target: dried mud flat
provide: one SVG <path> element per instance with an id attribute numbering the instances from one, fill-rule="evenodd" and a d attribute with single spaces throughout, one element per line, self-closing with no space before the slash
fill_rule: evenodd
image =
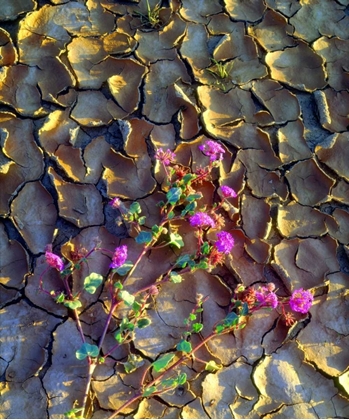
<path id="1" fill-rule="evenodd" d="M 202 372 L 199 365 L 185 367 L 190 383 L 170 395 L 147 399 L 123 412 L 128 418 L 349 418 L 349 262 L 349 0 L 171 0 L 163 2 L 160 27 L 151 30 L 136 12 L 146 13 L 146 2 L 43 0 L 0 0 L 0 106 L 1 162 L 0 177 L 1 237 L 0 418 L 61 418 L 82 395 L 88 367 L 74 357 L 81 343 L 69 311 L 38 292 L 38 278 L 44 269 L 43 252 L 50 242 L 68 258 L 80 247 L 89 247 L 96 236 L 111 250 L 120 243 L 131 243 L 124 228 L 114 224 L 117 213 L 106 203 L 116 195 L 130 202 L 138 198 L 151 224 L 163 176 L 154 167 L 154 148 L 176 149 L 177 161 L 195 168 L 206 162 L 196 146 L 206 137 L 221 140 L 227 152 L 214 182 L 203 185 L 209 203 L 219 182 L 230 186 L 240 193 L 231 210 L 231 230 L 237 242 L 226 265 L 210 274 L 200 271 L 180 284 L 164 286 L 150 313 L 153 326 L 140 331 L 132 347 L 150 361 L 176 344 L 197 292 L 211 296 L 204 308 L 205 333 L 222 316 L 235 284 L 273 281 L 283 296 L 300 287 L 314 288 L 316 299 L 308 317 L 299 320 L 290 335 L 277 315 L 257 314 L 241 332 L 211 341 L 201 353 L 225 366 L 216 373 Z M 142 372 L 126 375 L 120 361 L 124 361 L 129 349 L 124 346 L 112 354 L 115 361 L 96 370 L 93 385 L 91 417 L 104 419 L 134 392 Z M 87 337 L 97 341 L 106 312 L 103 292 L 83 304 L 89 308 L 81 315 Z M 135 272 L 134 281 L 146 282 L 163 271 L 170 255 L 157 251 Z M 107 257 L 90 261 L 90 270 L 104 274 L 109 270 Z M 45 280 L 50 288 L 59 287 L 59 279 L 52 274 Z M 85 273 L 78 273 L 74 280 L 77 285 Z M 114 341 L 111 332 L 106 345 Z M 152 9 L 157 1 L 149 0 Z"/>

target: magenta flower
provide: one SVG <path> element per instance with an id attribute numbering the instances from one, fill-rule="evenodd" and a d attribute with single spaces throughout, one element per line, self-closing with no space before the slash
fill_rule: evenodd
<path id="1" fill-rule="evenodd" d="M 57 255 L 49 251 L 46 251 L 45 256 L 47 263 L 53 268 L 57 269 L 58 271 L 62 271 L 64 268 L 64 264 L 62 259 Z"/>
<path id="2" fill-rule="evenodd" d="M 291 299 L 290 297 L 289 304 L 290 306 L 293 311 L 303 313 L 307 313 L 312 305 L 314 297 L 310 291 L 304 290 L 303 288 L 296 290 L 292 293 Z"/>
<path id="3" fill-rule="evenodd" d="M 225 152 L 224 148 L 218 143 L 211 140 L 207 140 L 204 145 L 200 145 L 199 148 L 203 153 L 205 155 L 209 157 L 210 157 L 210 161 L 222 160 L 223 159 L 223 155 Z"/>
<path id="4" fill-rule="evenodd" d="M 234 189 L 231 188 L 227 186 L 221 186 L 221 190 L 224 197 L 227 198 L 236 198 L 237 196 L 237 194 Z"/>
<path id="5" fill-rule="evenodd" d="M 121 200 L 117 197 L 116 197 L 112 199 L 109 203 L 113 208 L 118 209 L 119 209 L 119 208 L 121 204 Z"/>
<path id="6" fill-rule="evenodd" d="M 215 227 L 215 223 L 213 219 L 206 213 L 202 212 L 198 212 L 189 218 L 189 223 L 190 221 L 191 226 L 196 227 L 201 227 L 206 226 Z"/>
<path id="7" fill-rule="evenodd" d="M 229 254 L 234 245 L 234 240 L 231 234 L 227 232 L 223 231 L 217 233 L 218 241 L 215 242 L 215 245 L 219 252 L 222 252 L 226 254 Z"/>
<path id="8" fill-rule="evenodd" d="M 155 158 L 161 162 L 166 166 L 167 166 L 172 162 L 173 162 L 176 156 L 170 149 L 168 149 L 165 151 L 164 152 L 162 148 L 158 148 L 155 154 Z"/>
<path id="9" fill-rule="evenodd" d="M 278 300 L 277 296 L 274 292 L 270 292 L 268 287 L 261 287 L 259 291 L 255 293 L 256 298 L 259 303 L 259 306 L 270 307 L 274 309 L 278 306 Z"/>
<path id="10" fill-rule="evenodd" d="M 127 256 L 127 247 L 126 245 L 122 245 L 122 246 L 116 248 L 114 252 L 114 254 L 112 258 L 112 261 L 109 267 L 115 269 L 120 267 L 126 262 Z"/>

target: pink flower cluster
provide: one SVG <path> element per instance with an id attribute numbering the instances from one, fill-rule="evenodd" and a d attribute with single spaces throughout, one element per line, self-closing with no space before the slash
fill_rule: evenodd
<path id="1" fill-rule="evenodd" d="M 217 233 L 218 241 L 215 242 L 216 247 L 218 251 L 226 254 L 229 254 L 234 245 L 234 240 L 231 234 L 227 232 L 223 231 Z"/>
<path id="2" fill-rule="evenodd" d="M 165 151 L 164 152 L 162 148 L 158 148 L 155 154 L 155 158 L 161 162 L 166 166 L 173 162 L 176 156 L 170 149 L 168 149 Z"/>
<path id="3" fill-rule="evenodd" d="M 290 297 L 289 304 L 290 306 L 293 311 L 303 313 L 307 313 L 312 305 L 314 297 L 310 291 L 304 290 L 303 288 L 296 290 L 292 293 L 291 299 Z"/>
<path id="4" fill-rule="evenodd" d="M 274 309 L 278 306 L 278 299 L 276 294 L 272 291 L 273 289 L 274 288 L 269 285 L 275 286 L 271 283 L 269 283 L 266 288 L 265 286 L 260 287 L 259 291 L 256 291 L 255 296 L 260 306 L 266 307 L 270 307 Z"/>
<path id="5" fill-rule="evenodd" d="M 221 160 L 223 159 L 223 155 L 225 152 L 224 148 L 218 143 L 211 140 L 207 140 L 204 145 L 200 145 L 199 148 L 203 153 L 205 155 L 209 157 L 211 162 L 214 161 Z"/>
<path id="6" fill-rule="evenodd" d="M 190 217 L 189 220 L 191 226 L 196 227 L 200 227 L 209 226 L 213 228 L 215 227 L 215 223 L 214 221 L 207 213 L 203 212 L 198 212 Z"/>
<path id="7" fill-rule="evenodd" d="M 122 245 L 122 246 L 116 248 L 113 255 L 111 265 L 110 263 L 110 268 L 111 268 L 115 269 L 120 267 L 126 262 L 127 256 L 127 247 L 126 245 Z"/>
<path id="8" fill-rule="evenodd" d="M 237 196 L 237 194 L 234 189 L 231 188 L 227 186 L 221 186 L 221 190 L 224 197 L 227 198 L 236 198 Z"/>
<path id="9" fill-rule="evenodd" d="M 49 266 L 58 270 L 58 271 L 62 271 L 64 268 L 64 264 L 62 259 L 57 255 L 49 251 L 46 251 L 45 256 L 47 262 Z"/>

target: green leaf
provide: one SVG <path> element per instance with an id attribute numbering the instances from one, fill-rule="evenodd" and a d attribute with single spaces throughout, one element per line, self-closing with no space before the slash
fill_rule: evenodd
<path id="1" fill-rule="evenodd" d="M 156 386 L 151 386 L 147 388 L 145 388 L 145 390 L 143 392 L 142 396 L 144 397 L 148 397 L 153 394 L 157 390 Z"/>
<path id="2" fill-rule="evenodd" d="M 114 337 L 119 344 L 122 344 L 124 340 L 124 339 L 121 333 L 120 329 L 118 330 L 117 330 L 114 336 Z"/>
<path id="3" fill-rule="evenodd" d="M 155 236 L 160 234 L 162 232 L 163 228 L 164 227 L 159 227 L 159 226 L 155 224 L 156 225 L 153 225 L 151 229 L 153 233 Z"/>
<path id="4" fill-rule="evenodd" d="M 83 343 L 83 344 L 76 352 L 76 357 L 78 360 L 82 360 L 89 356 L 92 357 L 97 357 L 99 353 L 99 351 L 98 346 L 89 344 L 90 343 Z"/>
<path id="5" fill-rule="evenodd" d="M 169 203 L 172 205 L 176 204 L 179 200 L 181 196 L 182 192 L 183 191 L 179 188 L 173 187 L 175 188 L 172 188 L 167 192 L 166 197 Z"/>
<path id="6" fill-rule="evenodd" d="M 199 323 L 195 323 L 192 325 L 193 331 L 193 332 L 198 333 L 203 329 L 203 324 Z"/>
<path id="7" fill-rule="evenodd" d="M 196 194 L 191 194 L 186 197 L 186 201 L 189 203 L 195 202 L 194 201 L 202 198 L 203 197 L 202 193 L 194 193 Z"/>
<path id="8" fill-rule="evenodd" d="M 146 216 L 142 216 L 138 218 L 138 222 L 140 226 L 141 224 L 141 226 L 145 224 L 146 218 Z"/>
<path id="9" fill-rule="evenodd" d="M 196 264 L 193 268 L 198 269 L 204 269 L 204 270 L 208 268 L 208 264 L 206 260 L 200 260 L 202 261 L 198 261 L 200 262 Z"/>
<path id="10" fill-rule="evenodd" d="M 118 295 L 123 301 L 127 306 L 132 306 L 135 300 L 135 296 L 131 295 L 128 291 L 124 290 L 121 290 L 118 294 Z"/>
<path id="11" fill-rule="evenodd" d="M 183 279 L 181 275 L 180 275 L 175 272 L 171 272 L 170 275 L 170 281 L 174 283 L 181 283 Z"/>
<path id="12" fill-rule="evenodd" d="M 116 281 L 114 284 L 114 288 L 116 288 L 120 290 L 124 289 L 123 288 L 123 286 L 122 283 L 120 281 Z"/>
<path id="13" fill-rule="evenodd" d="M 72 300 L 74 301 L 66 301 L 64 302 L 64 306 L 68 307 L 70 309 L 74 310 L 80 307 L 82 307 L 82 305 L 81 301 L 77 300 Z"/>
<path id="14" fill-rule="evenodd" d="M 195 314 L 191 313 L 189 315 L 189 320 L 193 321 L 196 320 L 197 316 Z"/>
<path id="15" fill-rule="evenodd" d="M 182 217 L 186 215 L 187 213 L 192 214 L 193 214 L 197 206 L 197 204 L 195 201 L 187 205 L 186 206 L 182 212 L 181 211 L 181 215 Z"/>
<path id="16" fill-rule="evenodd" d="M 153 234 L 150 232 L 145 231 L 141 231 L 135 239 L 136 242 L 139 243 L 147 243 L 151 241 L 153 237 Z"/>
<path id="17" fill-rule="evenodd" d="M 137 202 L 133 202 L 130 207 L 129 210 L 130 213 L 133 214 L 137 214 L 141 213 L 141 208 L 139 203 Z"/>
<path id="18" fill-rule="evenodd" d="M 140 329 L 145 328 L 149 325 L 151 324 L 151 320 L 148 318 L 142 318 L 137 321 L 136 327 Z"/>
<path id="19" fill-rule="evenodd" d="M 192 179 L 196 178 L 196 175 L 189 173 L 185 175 L 184 176 L 182 179 L 182 180 L 185 185 L 189 183 Z"/>
<path id="20" fill-rule="evenodd" d="M 175 247 L 179 249 L 184 246 L 183 238 L 179 234 L 175 233 L 171 233 L 170 236 L 170 244 L 175 246 Z"/>
<path id="21" fill-rule="evenodd" d="M 56 298 L 56 302 L 59 303 L 64 303 L 65 297 L 64 293 L 62 291 Z"/>
<path id="22" fill-rule="evenodd" d="M 184 254 L 179 257 L 176 262 L 175 265 L 181 268 L 185 268 L 187 264 L 191 259 L 191 255 L 189 254 Z"/>
<path id="23" fill-rule="evenodd" d="M 238 323 L 239 317 L 236 313 L 232 312 L 231 312 L 225 317 L 224 322 L 224 324 L 229 327 L 235 326 Z"/>
<path id="24" fill-rule="evenodd" d="M 161 383 L 162 387 L 165 388 L 173 387 L 177 386 L 178 382 L 177 383 L 177 378 L 167 378 L 169 379 L 162 380 Z"/>
<path id="25" fill-rule="evenodd" d="M 205 366 L 205 370 L 209 371 L 210 372 L 214 372 L 218 370 L 222 369 L 223 366 L 221 364 L 217 364 L 215 361 L 211 360 Z"/>
<path id="26" fill-rule="evenodd" d="M 120 324 L 120 328 L 121 332 L 127 331 L 128 330 L 133 331 L 135 327 L 132 321 L 131 323 L 126 316 L 125 318 L 123 318 Z"/>
<path id="27" fill-rule="evenodd" d="M 124 363 L 123 363 L 125 370 L 126 373 L 130 373 L 134 371 L 138 368 L 144 365 L 144 360 L 140 356 L 130 353 L 132 354 L 129 354 L 126 362 Z"/>
<path id="28" fill-rule="evenodd" d="M 248 305 L 245 301 L 242 305 L 242 308 L 240 312 L 241 315 L 244 316 L 248 315 L 249 312 Z"/>
<path id="29" fill-rule="evenodd" d="M 121 276 L 123 276 L 132 269 L 133 265 L 134 264 L 130 261 L 126 261 L 124 264 L 116 269 L 114 269 L 115 272 Z"/>
<path id="30" fill-rule="evenodd" d="M 83 408 L 74 408 L 76 409 L 72 409 L 64 413 L 64 417 L 70 419 L 81 419 L 84 417 L 81 415 L 75 415 L 78 413 L 83 411 Z"/>
<path id="31" fill-rule="evenodd" d="M 175 217 L 175 213 L 172 211 L 171 211 L 167 214 L 167 218 L 170 220 L 174 218 Z"/>
<path id="32" fill-rule="evenodd" d="M 187 376 L 186 373 L 181 373 L 183 374 L 179 374 L 177 380 L 178 385 L 183 385 L 185 384 L 187 380 Z"/>
<path id="33" fill-rule="evenodd" d="M 170 353 L 168 354 L 166 354 L 159 359 L 152 363 L 152 365 L 154 369 L 156 372 L 160 372 L 161 370 L 165 369 L 174 357 L 175 355 Z"/>
<path id="34" fill-rule="evenodd" d="M 192 351 L 192 347 L 191 343 L 185 340 L 181 340 L 177 345 L 177 347 L 176 347 L 178 351 L 181 351 L 185 353 L 190 353 Z"/>
<path id="35" fill-rule="evenodd" d="M 204 242 L 201 247 L 201 250 L 202 254 L 207 255 L 209 254 L 210 250 L 210 246 L 208 242 Z"/>
<path id="36" fill-rule="evenodd" d="M 225 326 L 221 324 L 219 324 L 215 327 L 217 328 L 215 329 L 218 334 L 224 331 L 225 330 Z"/>
<path id="37" fill-rule="evenodd" d="M 138 312 L 139 312 L 142 306 L 140 303 L 135 300 L 133 304 L 132 303 L 132 307 L 133 311 L 137 313 Z"/>
<path id="38" fill-rule="evenodd" d="M 99 286 L 102 284 L 103 280 L 103 276 L 99 274 L 92 272 L 91 274 L 84 279 L 84 289 L 90 294 L 94 294 Z"/>

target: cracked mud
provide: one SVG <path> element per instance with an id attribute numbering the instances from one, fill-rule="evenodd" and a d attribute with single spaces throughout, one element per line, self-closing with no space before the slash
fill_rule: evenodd
<path id="1" fill-rule="evenodd" d="M 204 337 L 224 314 L 234 287 L 241 282 L 245 285 L 273 281 L 282 297 L 301 287 L 314 289 L 315 303 L 308 315 L 300 317 L 289 332 L 276 314 L 257 313 L 244 330 L 214 339 L 198 351 L 198 358 L 215 360 L 223 368 L 215 373 L 203 372 L 201 364 L 194 362 L 183 367 L 189 382 L 171 394 L 146 399 L 126 408 L 121 418 L 349 418 L 349 130 L 349 0 L 209 0 L 162 0 L 159 26 L 152 30 L 136 12 L 147 13 L 147 1 L 79 0 L 2 0 L 0 10 L 0 233 L 1 239 L 0 418 L 61 418 L 84 393 L 87 364 L 74 358 L 81 341 L 69 310 L 38 292 L 38 280 L 45 267 L 43 253 L 50 242 L 68 260 L 99 238 L 106 249 L 112 250 L 120 244 L 132 244 L 131 261 L 140 253 L 125 226 L 114 223 L 119 214 L 107 204 L 111 197 L 119 196 L 127 202 L 138 199 L 151 226 L 158 220 L 155 204 L 164 196 L 160 189 L 165 175 L 154 159 L 154 149 L 161 147 L 176 151 L 177 161 L 195 169 L 207 162 L 196 146 L 206 138 L 221 140 L 226 152 L 220 169 L 215 172 L 213 181 L 202 184 L 203 200 L 209 206 L 218 184 L 231 186 L 239 193 L 228 208 L 230 228 L 236 243 L 225 265 L 209 273 L 198 271 L 179 284 L 166 283 L 148 312 L 153 325 L 138 332 L 136 340 L 115 350 L 108 362 L 95 370 L 92 384 L 90 417 L 104 419 L 134 394 L 144 371 L 159 354 L 172 350 L 182 335 L 183 321 L 194 305 L 196 293 L 211 296 L 203 308 Z M 98 294 L 81 297 L 85 310 L 81 315 L 84 331 L 90 342 L 97 341 L 109 307 L 104 290 Z M 177 258 L 171 250 L 154 249 L 135 271 L 129 289 L 150 284 Z M 143 356 L 143 365 L 127 376 L 123 367 L 131 346 L 134 354 Z M 89 259 L 89 270 L 106 275 L 110 261 L 105 254 Z M 59 289 L 61 278 L 52 270 L 45 278 L 46 289 Z M 193 246 L 193 230 L 178 226 L 188 249 Z M 115 343 L 112 332 L 118 321 L 115 317 L 105 340 L 105 352 Z M 72 278 L 77 291 L 88 271 L 86 266 Z M 149 0 L 151 9 L 158 0 Z"/>

